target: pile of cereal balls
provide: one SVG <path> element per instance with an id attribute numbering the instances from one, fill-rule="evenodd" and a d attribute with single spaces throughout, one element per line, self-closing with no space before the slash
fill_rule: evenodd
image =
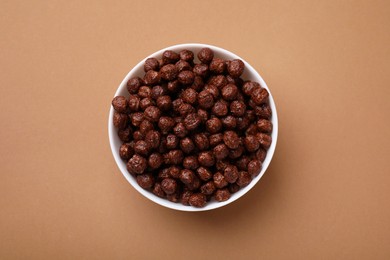
<path id="1" fill-rule="evenodd" d="M 228 200 L 231 194 L 248 185 L 254 177 L 260 173 L 267 151 L 271 144 L 272 125 L 271 120 L 272 113 L 269 103 L 269 93 L 256 82 L 244 80 L 240 78 L 246 66 L 240 59 L 226 60 L 216 57 L 210 48 L 203 48 L 197 54 L 200 63 L 194 62 L 194 52 L 185 49 L 177 53 L 168 49 L 163 52 L 161 59 L 147 58 L 144 64 L 144 77 L 131 77 L 127 83 L 128 97 L 118 95 L 111 101 L 114 109 L 113 124 L 118 130 L 118 136 L 123 143 L 119 150 L 120 157 L 127 162 L 127 171 L 136 178 L 138 185 L 162 198 L 196 207 L 202 207 L 212 199 L 219 202 Z"/>

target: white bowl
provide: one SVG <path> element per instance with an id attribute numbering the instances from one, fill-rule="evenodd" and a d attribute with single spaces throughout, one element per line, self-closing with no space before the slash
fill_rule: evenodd
<path id="1" fill-rule="evenodd" d="M 172 50 L 178 52 L 183 49 L 187 49 L 193 51 L 195 55 L 195 61 L 198 61 L 196 55 L 202 48 L 207 47 L 211 48 L 214 52 L 215 56 L 225 59 L 241 59 L 245 64 L 245 70 L 242 76 L 243 80 L 251 80 L 260 83 L 262 87 L 267 89 L 269 92 L 269 102 L 272 109 L 272 118 L 271 120 L 273 124 L 272 139 L 272 144 L 268 150 L 267 155 L 263 164 L 262 169 L 259 175 L 253 179 L 249 185 L 232 194 L 229 200 L 222 202 L 217 202 L 212 200 L 206 204 L 206 206 L 202 208 L 197 208 L 190 206 L 186 206 L 179 203 L 175 203 L 159 197 L 153 194 L 152 192 L 145 190 L 138 185 L 134 177 L 128 173 L 125 162 L 119 157 L 119 147 L 122 144 L 117 134 L 117 130 L 113 125 L 113 117 L 114 109 L 110 106 L 108 125 L 109 139 L 111 148 L 115 161 L 123 175 L 132 186 L 139 192 L 147 198 L 156 203 L 162 206 L 173 209 L 183 211 L 204 211 L 219 208 L 233 202 L 241 197 L 256 185 L 267 169 L 270 163 L 274 153 L 277 141 L 278 131 L 278 124 L 277 113 L 274 101 L 272 95 L 264 81 L 257 71 L 242 58 L 224 49 L 212 45 L 191 43 L 193 44 L 181 44 L 168 47 L 160 50 L 148 56 L 137 64 L 125 77 L 119 86 L 114 96 L 122 95 L 127 97 L 130 94 L 127 92 L 126 83 L 131 77 L 138 76 L 142 78 L 144 74 L 143 68 L 144 62 L 147 58 L 152 57 L 161 58 L 162 54 L 165 50 Z"/>

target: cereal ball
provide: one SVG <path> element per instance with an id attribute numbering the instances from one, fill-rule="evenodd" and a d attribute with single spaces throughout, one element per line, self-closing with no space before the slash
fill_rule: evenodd
<path id="1" fill-rule="evenodd" d="M 129 109 L 131 112 L 135 112 L 139 111 L 140 105 L 140 99 L 138 95 L 134 95 L 130 94 L 128 100 L 128 105 Z"/>
<path id="2" fill-rule="evenodd" d="M 112 105 L 115 110 L 120 113 L 124 113 L 126 112 L 128 103 L 125 97 L 123 96 L 116 96 L 112 101 Z"/>
<path id="3" fill-rule="evenodd" d="M 230 197 L 230 193 L 228 189 L 226 188 L 224 189 L 218 189 L 215 193 L 214 197 L 216 201 L 220 202 L 228 200 Z"/>
<path id="4" fill-rule="evenodd" d="M 206 127 L 207 131 L 213 134 L 218 133 L 222 128 L 222 123 L 220 119 L 215 117 L 206 121 Z"/>
<path id="5" fill-rule="evenodd" d="M 138 130 L 133 133 L 133 137 L 134 141 L 143 140 L 145 136 L 146 135 L 142 133 L 142 132 Z"/>
<path id="6" fill-rule="evenodd" d="M 181 195 L 180 200 L 183 205 L 189 206 L 189 199 L 193 193 L 192 192 L 187 190 L 188 191 L 184 191 Z"/>
<path id="7" fill-rule="evenodd" d="M 268 133 L 272 132 L 273 125 L 272 124 L 269 120 L 263 119 L 261 119 L 257 121 L 257 126 L 260 131 L 264 133 Z"/>
<path id="8" fill-rule="evenodd" d="M 143 80 L 146 85 L 150 86 L 155 85 L 159 83 L 161 79 L 160 73 L 152 70 L 149 70 L 145 75 Z"/>
<path id="9" fill-rule="evenodd" d="M 190 88 L 188 88 L 182 92 L 181 97 L 183 101 L 187 103 L 192 104 L 196 103 L 197 99 L 197 93 L 194 89 Z"/>
<path id="10" fill-rule="evenodd" d="M 130 94 L 135 94 L 137 93 L 139 89 L 143 84 L 144 83 L 142 79 L 138 77 L 132 77 L 134 78 L 130 78 L 127 83 L 127 89 Z"/>
<path id="11" fill-rule="evenodd" d="M 157 59 L 155 58 L 149 58 L 145 60 L 144 67 L 144 71 L 146 72 L 151 70 L 156 71 L 160 70 L 159 69 L 159 63 Z"/>
<path id="12" fill-rule="evenodd" d="M 221 94 L 224 100 L 230 101 L 236 99 L 238 93 L 238 89 L 236 85 L 232 84 L 228 84 L 222 88 Z"/>
<path id="13" fill-rule="evenodd" d="M 195 145 L 191 139 L 187 137 L 186 137 L 180 140 L 180 148 L 181 148 L 183 152 L 188 154 L 192 152 L 195 148 Z"/>
<path id="14" fill-rule="evenodd" d="M 206 151 L 204 152 L 200 152 L 198 156 L 198 161 L 200 165 L 206 167 L 210 167 L 214 165 L 215 163 L 215 159 L 213 153 L 210 151 Z"/>
<path id="15" fill-rule="evenodd" d="M 177 184 L 175 180 L 171 178 L 167 178 L 163 180 L 162 179 L 161 186 L 163 191 L 167 194 L 172 194 L 176 192 L 177 188 Z"/>
<path id="16" fill-rule="evenodd" d="M 269 95 L 268 91 L 265 88 L 257 87 L 255 88 L 254 88 L 251 94 L 251 100 L 258 105 L 259 105 L 266 102 L 268 99 Z"/>
<path id="17" fill-rule="evenodd" d="M 224 144 L 217 144 L 213 149 L 214 154 L 216 159 L 218 160 L 223 159 L 227 157 L 229 153 L 229 151 L 228 147 Z"/>
<path id="18" fill-rule="evenodd" d="M 188 169 L 183 169 L 182 171 L 181 169 L 180 175 L 179 177 L 181 181 L 185 184 L 188 184 L 193 182 L 195 177 L 195 176 L 194 172 Z"/>
<path id="19" fill-rule="evenodd" d="M 220 100 L 216 102 L 212 108 L 212 113 L 217 116 L 219 117 L 226 116 L 228 112 L 228 107 L 226 102 L 222 100 Z"/>
<path id="20" fill-rule="evenodd" d="M 204 207 L 206 203 L 206 196 L 203 194 L 199 193 L 195 193 L 191 195 L 189 199 L 189 205 L 200 208 L 200 207 Z"/>
<path id="21" fill-rule="evenodd" d="M 265 149 L 268 149 L 270 147 L 272 140 L 271 136 L 263 133 L 257 133 L 256 135 L 257 139 L 262 147 Z"/>
<path id="22" fill-rule="evenodd" d="M 155 87 L 154 85 L 151 91 L 151 98 L 155 100 L 157 100 L 158 97 L 162 96 L 167 95 L 168 91 L 167 87 L 165 86 L 156 85 Z"/>
<path id="23" fill-rule="evenodd" d="M 158 172 L 158 180 L 162 180 L 166 178 L 169 178 L 170 177 L 169 172 L 169 168 L 165 168 L 159 171 Z"/>
<path id="24" fill-rule="evenodd" d="M 118 132 L 118 136 L 122 142 L 129 142 L 131 138 L 132 134 L 133 133 L 131 128 L 129 127 L 128 127 L 124 129 L 119 129 Z"/>
<path id="25" fill-rule="evenodd" d="M 148 131 L 145 136 L 145 141 L 148 145 L 150 147 L 153 149 L 157 149 L 160 145 L 161 138 L 161 134 L 157 131 L 151 130 L 152 131 Z"/>
<path id="26" fill-rule="evenodd" d="M 144 134 L 145 134 L 151 130 L 154 130 L 154 124 L 147 120 L 143 120 L 140 125 L 139 127 L 139 131 Z"/>
<path id="27" fill-rule="evenodd" d="M 237 117 L 245 116 L 244 115 L 246 110 L 246 106 L 244 102 L 243 101 L 239 101 L 235 100 L 236 101 L 232 101 L 230 105 L 230 110 L 232 114 L 233 115 Z"/>
<path id="28" fill-rule="evenodd" d="M 178 98 L 172 101 L 172 106 L 173 110 L 177 113 L 179 113 L 180 106 L 184 104 L 184 101 L 180 98 Z"/>
<path id="29" fill-rule="evenodd" d="M 194 58 L 194 53 L 192 51 L 188 50 L 185 49 L 185 50 L 180 51 L 179 56 L 180 54 L 180 59 L 188 62 L 192 62 Z"/>
<path id="30" fill-rule="evenodd" d="M 134 154 L 134 150 L 131 144 L 129 143 L 125 143 L 120 146 L 119 153 L 120 157 L 124 160 L 129 160 Z"/>
<path id="31" fill-rule="evenodd" d="M 142 86 L 139 88 L 138 95 L 141 99 L 144 98 L 150 98 L 151 96 L 152 91 L 151 87 L 147 86 Z"/>
<path id="32" fill-rule="evenodd" d="M 206 47 L 207 48 L 203 48 L 199 51 L 197 56 L 201 62 L 205 64 L 209 64 L 213 59 L 214 57 L 214 53 L 211 49 Z"/>
<path id="33" fill-rule="evenodd" d="M 153 194 L 154 194 L 159 197 L 163 197 L 161 198 L 165 197 L 165 194 L 160 183 L 155 183 L 155 184 L 152 190 Z"/>
<path id="34" fill-rule="evenodd" d="M 195 75 L 193 84 L 191 85 L 191 89 L 192 88 L 197 91 L 201 91 L 203 89 L 204 85 L 204 83 L 202 77 L 201 77 L 197 75 Z"/>
<path id="35" fill-rule="evenodd" d="M 228 165 L 225 169 L 224 171 L 224 175 L 225 179 L 227 182 L 232 183 L 236 182 L 236 181 L 238 177 L 238 170 L 236 166 L 232 165 Z"/>
<path id="36" fill-rule="evenodd" d="M 134 148 L 135 153 L 136 153 L 143 156 L 147 156 L 149 153 L 151 149 L 151 148 L 144 140 L 140 140 L 135 143 Z"/>
<path id="37" fill-rule="evenodd" d="M 220 92 L 219 94 L 219 90 L 216 86 L 212 85 L 209 85 L 209 84 L 205 86 L 204 89 L 205 90 L 209 92 L 213 97 L 214 99 L 218 99 Z"/>
<path id="38" fill-rule="evenodd" d="M 239 170 L 243 171 L 247 171 L 248 167 L 247 167 L 250 161 L 251 161 L 249 157 L 247 156 L 243 156 L 236 161 L 236 166 L 237 166 Z"/>
<path id="39" fill-rule="evenodd" d="M 145 170 L 147 166 L 147 162 L 145 158 L 137 154 L 134 154 L 130 159 L 127 164 L 127 170 L 132 174 L 142 174 Z"/>
<path id="40" fill-rule="evenodd" d="M 225 179 L 224 175 L 220 172 L 216 172 L 213 177 L 213 181 L 216 188 L 220 188 L 219 189 L 227 186 L 228 184 L 228 183 Z"/>
<path id="41" fill-rule="evenodd" d="M 221 133 L 216 133 L 218 134 L 214 134 L 209 137 L 209 144 L 212 148 L 213 147 L 223 142 L 223 134 Z"/>
<path id="42" fill-rule="evenodd" d="M 241 117 L 237 118 L 237 129 L 240 130 L 244 130 L 248 128 L 250 124 L 250 122 L 248 118 L 246 117 Z"/>
<path id="43" fill-rule="evenodd" d="M 195 75 L 192 71 L 184 70 L 186 71 L 181 71 L 178 75 L 178 79 L 179 83 L 183 84 L 184 85 L 189 85 L 193 83 L 194 81 Z"/>
<path id="44" fill-rule="evenodd" d="M 166 136 L 166 145 L 167 149 L 173 149 L 177 148 L 177 147 L 179 143 L 179 139 L 176 135 L 170 134 Z"/>
<path id="45" fill-rule="evenodd" d="M 184 103 L 182 104 L 181 104 L 178 110 L 179 110 L 180 115 L 184 117 L 185 116 L 189 114 L 194 113 L 196 112 L 194 107 L 189 104 L 185 103 Z"/>
<path id="46" fill-rule="evenodd" d="M 228 62 L 227 66 L 227 70 L 230 76 L 234 77 L 232 78 L 237 78 L 241 76 L 243 72 L 245 67 L 244 63 L 240 60 L 239 59 L 235 59 L 229 62 Z"/>
<path id="47" fill-rule="evenodd" d="M 204 184 L 200 187 L 201 193 L 205 195 L 212 195 L 216 189 L 216 188 L 213 181 L 210 181 Z"/>
<path id="48" fill-rule="evenodd" d="M 194 134 L 194 141 L 196 146 L 200 151 L 205 150 L 209 148 L 209 141 L 207 136 L 204 133 Z"/>
<path id="49" fill-rule="evenodd" d="M 209 66 L 210 71 L 216 74 L 223 74 L 225 70 L 226 66 L 226 65 L 225 61 L 219 58 L 214 58 L 211 62 Z"/>
<path id="50" fill-rule="evenodd" d="M 183 167 L 187 169 L 194 170 L 198 169 L 199 165 L 198 161 L 196 156 L 188 156 L 183 159 Z"/>
<path id="51" fill-rule="evenodd" d="M 163 155 L 165 164 L 172 164 L 177 165 L 182 163 L 183 159 L 183 152 L 180 150 L 170 150 L 169 152 Z"/>
<path id="52" fill-rule="evenodd" d="M 167 50 L 163 52 L 162 57 L 163 64 L 172 64 L 177 62 L 180 58 L 179 54 L 176 53 L 176 52 L 169 50 Z"/>
<path id="53" fill-rule="evenodd" d="M 255 157 L 262 162 L 264 162 L 264 161 L 266 157 L 267 151 L 262 148 L 259 148 L 256 152 Z"/>
<path id="54" fill-rule="evenodd" d="M 201 120 L 197 113 L 191 113 L 186 116 L 183 122 L 187 130 L 192 131 L 196 129 L 201 123 Z"/>
<path id="55" fill-rule="evenodd" d="M 163 117 L 160 117 L 158 122 L 158 126 L 163 134 L 167 134 L 175 125 L 175 122 L 173 118 L 165 116 L 161 116 Z"/>
<path id="56" fill-rule="evenodd" d="M 250 174 L 248 172 L 244 171 L 240 171 L 238 175 L 238 178 L 236 183 L 241 187 L 245 187 L 246 186 L 251 182 L 252 178 Z"/>
<path id="57" fill-rule="evenodd" d="M 116 128 L 121 129 L 125 129 L 127 125 L 128 120 L 128 116 L 125 114 L 119 113 L 115 111 L 113 117 L 113 123 Z"/>
<path id="58" fill-rule="evenodd" d="M 130 115 L 130 119 L 132 124 L 133 125 L 137 127 L 139 127 L 143 120 L 144 120 L 144 116 L 142 112 L 136 112 Z"/>
<path id="59" fill-rule="evenodd" d="M 202 109 L 198 109 L 197 113 L 199 117 L 200 118 L 202 123 L 205 123 L 208 119 L 208 112 L 206 110 Z"/>
<path id="60" fill-rule="evenodd" d="M 171 64 L 167 64 L 162 67 L 160 71 L 161 78 L 168 81 L 171 81 L 177 78 L 178 74 L 178 71 L 175 65 Z"/>
<path id="61" fill-rule="evenodd" d="M 254 159 L 256 160 L 251 160 L 248 164 L 247 169 L 248 173 L 253 177 L 257 176 L 260 172 L 262 167 L 262 163 L 258 160 Z"/>
<path id="62" fill-rule="evenodd" d="M 168 169 L 168 173 L 170 177 L 177 179 L 180 177 L 181 168 L 180 168 L 177 166 L 172 166 L 168 168 L 166 169 Z"/>
<path id="63" fill-rule="evenodd" d="M 148 107 L 156 104 L 154 102 L 151 98 L 143 98 L 140 102 L 140 106 L 142 110 L 144 110 Z"/>
<path id="64" fill-rule="evenodd" d="M 201 78 L 205 78 L 209 73 L 209 68 L 207 64 L 196 64 L 193 68 L 193 72 L 195 76 L 200 76 Z"/>
<path id="65" fill-rule="evenodd" d="M 173 129 L 174 134 L 180 138 L 184 138 L 188 133 L 188 131 L 184 124 L 185 123 L 179 122 L 181 123 L 177 123 L 175 127 Z"/>
<path id="66" fill-rule="evenodd" d="M 255 152 L 260 147 L 260 143 L 258 139 L 254 136 L 253 135 L 249 135 L 244 138 L 244 143 L 245 147 L 248 152 Z"/>
<path id="67" fill-rule="evenodd" d="M 158 122 L 159 119 L 161 115 L 161 112 L 159 108 L 155 106 L 150 106 L 145 109 L 144 114 L 145 118 L 153 122 Z"/>
<path id="68" fill-rule="evenodd" d="M 217 75 L 212 77 L 211 77 L 209 81 L 208 82 L 209 85 L 212 85 L 218 88 L 218 89 L 222 89 L 224 86 L 228 84 L 227 78 L 223 75 Z M 234 84 L 234 83 L 235 82 L 231 83 Z"/>
<path id="69" fill-rule="evenodd" d="M 202 181 L 207 181 L 211 179 L 213 175 L 212 174 L 210 170 L 204 167 L 200 167 L 196 170 L 197 174 Z"/>
<path id="70" fill-rule="evenodd" d="M 186 70 L 192 70 L 192 68 L 190 64 L 186 61 L 182 60 L 179 60 L 175 65 L 176 68 L 178 72 L 180 72 Z"/>
<path id="71" fill-rule="evenodd" d="M 260 84 L 259 84 L 256 82 L 250 81 L 246 81 L 243 85 L 242 90 L 245 95 L 250 96 L 251 96 L 252 93 L 255 88 L 260 88 Z"/>
<path id="72" fill-rule="evenodd" d="M 161 154 L 159 153 L 153 153 L 149 156 L 148 161 L 148 165 L 153 169 L 157 169 L 161 166 L 163 162 L 163 158 Z"/>
<path id="73" fill-rule="evenodd" d="M 160 110 L 165 111 L 167 111 L 171 109 L 172 108 L 172 104 L 171 97 L 167 95 L 165 95 L 157 98 L 157 106 Z"/>
<path id="74" fill-rule="evenodd" d="M 172 92 L 173 93 L 177 92 L 179 90 L 180 86 L 179 81 L 177 80 L 172 81 L 168 82 L 167 87 L 168 91 Z"/>
<path id="75" fill-rule="evenodd" d="M 200 92 L 197 98 L 198 98 L 198 102 L 199 106 L 200 107 L 204 109 L 208 109 L 214 106 L 214 101 L 213 97 L 211 93 L 205 90 L 204 90 Z"/>
<path id="76" fill-rule="evenodd" d="M 228 148 L 233 149 L 237 149 L 239 147 L 240 141 L 240 140 L 236 132 L 232 131 L 228 130 L 230 131 L 225 131 L 223 138 L 224 142 Z"/>
<path id="77" fill-rule="evenodd" d="M 240 157 L 244 152 L 244 147 L 243 145 L 238 145 L 240 146 L 236 149 L 233 149 L 229 150 L 228 158 L 229 157 L 231 159 L 236 159 Z"/>
<path id="78" fill-rule="evenodd" d="M 152 175 L 150 174 L 141 174 L 136 176 L 136 180 L 140 187 L 142 187 L 144 189 L 149 189 L 153 187 L 154 183 L 154 179 Z"/>
<path id="79" fill-rule="evenodd" d="M 237 124 L 237 122 L 236 118 L 230 115 L 227 116 L 221 119 L 222 125 L 225 129 L 232 129 L 236 128 Z"/>
<path id="80" fill-rule="evenodd" d="M 269 105 L 267 104 L 262 104 L 262 105 L 255 107 L 255 114 L 260 118 L 266 119 L 270 119 L 272 115 L 272 111 Z"/>

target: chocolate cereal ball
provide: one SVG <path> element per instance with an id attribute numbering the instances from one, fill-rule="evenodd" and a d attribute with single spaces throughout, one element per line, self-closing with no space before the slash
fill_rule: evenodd
<path id="1" fill-rule="evenodd" d="M 150 106 L 145 109 L 144 114 L 145 118 L 152 122 L 158 122 L 159 119 L 161 115 L 161 112 L 159 108 L 155 106 Z"/>
<path id="2" fill-rule="evenodd" d="M 154 179 L 152 175 L 150 174 L 141 174 L 136 176 L 137 183 L 144 189 L 149 189 L 153 187 L 154 183 Z"/>
<path id="3" fill-rule="evenodd" d="M 163 158 L 161 154 L 159 153 L 153 153 L 149 156 L 148 161 L 148 163 L 149 167 L 153 169 L 159 169 L 163 162 Z"/>
<path id="4" fill-rule="evenodd" d="M 208 76 L 209 72 L 209 68 L 207 64 L 196 64 L 193 69 L 193 72 L 195 76 L 198 76 L 202 78 L 206 78 Z"/>
<path id="5" fill-rule="evenodd" d="M 151 148 L 144 140 L 140 140 L 135 143 L 134 148 L 135 153 L 136 153 L 143 156 L 147 156 L 149 153 L 151 149 Z"/>
<path id="6" fill-rule="evenodd" d="M 200 152 L 198 156 L 198 160 L 200 165 L 206 167 L 210 167 L 214 165 L 215 163 L 215 159 L 213 153 L 210 151 L 206 151 L 204 152 Z"/>
<path id="7" fill-rule="evenodd" d="M 248 152 L 254 152 L 259 149 L 260 145 L 260 143 L 258 139 L 253 135 L 247 135 L 244 139 L 244 143 L 245 147 Z"/>
<path id="8" fill-rule="evenodd" d="M 161 186 L 162 190 L 167 194 L 171 194 L 175 193 L 177 188 L 177 184 L 175 180 L 171 178 L 167 178 L 163 180 L 162 179 Z"/>
<path id="9" fill-rule="evenodd" d="M 195 145 L 191 138 L 186 137 L 186 138 L 181 139 L 180 142 L 180 147 L 184 153 L 189 154 L 195 149 Z"/>
<path id="10" fill-rule="evenodd" d="M 150 121 L 145 119 L 145 120 L 142 121 L 139 127 L 139 131 L 143 134 L 145 134 L 151 130 L 154 130 L 154 125 Z"/>
<path id="11" fill-rule="evenodd" d="M 157 107 L 162 111 L 167 111 L 171 109 L 172 107 L 172 101 L 170 96 L 166 95 L 165 95 L 157 98 Z"/>
<path id="12" fill-rule="evenodd" d="M 209 141 L 207 135 L 206 135 L 203 133 L 198 133 L 200 134 L 195 134 L 193 138 L 195 144 L 198 150 L 203 151 L 201 150 L 205 150 L 209 148 Z"/>
<path id="13" fill-rule="evenodd" d="M 206 196 L 204 194 L 200 193 L 194 193 L 196 194 L 192 194 L 189 199 L 189 205 L 200 208 L 200 207 L 204 207 L 207 201 L 206 200 Z"/>
<path id="14" fill-rule="evenodd" d="M 197 174 L 202 181 L 207 181 L 211 179 L 213 175 L 209 169 L 205 167 L 199 167 L 196 171 Z"/>
<path id="15" fill-rule="evenodd" d="M 222 128 L 222 124 L 221 120 L 216 117 L 215 117 L 206 121 L 206 128 L 209 133 L 214 134 L 219 132 Z"/>
<path id="16" fill-rule="evenodd" d="M 202 48 L 197 55 L 200 61 L 205 64 L 208 64 L 212 61 L 214 57 L 214 53 L 211 49 L 206 47 L 207 48 Z"/>
<path id="17" fill-rule="evenodd" d="M 153 130 L 151 130 L 147 132 L 145 136 L 145 141 L 151 149 L 157 149 L 160 145 L 161 138 L 161 134 L 157 131 Z"/>
<path id="18" fill-rule="evenodd" d="M 229 75 L 233 77 L 233 78 L 237 78 L 241 76 L 243 72 L 245 67 L 244 63 L 240 60 L 238 59 L 236 59 L 229 62 L 228 61 L 227 68 Z"/>
<path id="19" fill-rule="evenodd" d="M 159 70 L 159 63 L 157 59 L 155 58 L 149 58 L 145 60 L 144 67 L 144 71 L 146 72 L 150 70 L 157 71 Z"/>
<path id="20" fill-rule="evenodd" d="M 210 71 L 217 74 L 223 74 L 225 70 L 226 66 L 226 65 L 225 61 L 219 58 L 214 58 L 211 62 L 209 66 Z"/>
<path id="21" fill-rule="evenodd" d="M 137 93 L 139 89 L 144 83 L 142 79 L 138 77 L 132 77 L 134 78 L 130 78 L 127 83 L 127 89 L 130 94 L 135 94 Z"/>
<path id="22" fill-rule="evenodd" d="M 246 186 L 251 182 L 252 178 L 250 174 L 248 172 L 244 171 L 240 171 L 238 175 L 238 178 L 236 183 L 241 187 L 245 187 Z"/>
<path id="23" fill-rule="evenodd" d="M 112 101 L 112 105 L 115 110 L 120 113 L 124 113 L 126 112 L 128 103 L 125 97 L 123 96 L 116 96 Z"/>
<path id="24" fill-rule="evenodd" d="M 188 88 L 182 92 L 181 97 L 183 101 L 189 104 L 194 104 L 197 100 L 197 93 L 194 89 L 190 88 Z"/>
<path id="25" fill-rule="evenodd" d="M 186 70 L 192 70 L 192 68 L 189 62 L 183 60 L 179 60 L 175 65 L 176 68 L 178 72 L 180 72 Z"/>
<path id="26" fill-rule="evenodd" d="M 230 198 L 230 194 L 229 190 L 225 188 L 226 189 L 218 189 L 215 193 L 214 197 L 216 201 L 220 202 L 228 200 Z"/>
<path id="27" fill-rule="evenodd" d="M 228 84 L 222 88 L 221 94 L 224 100 L 225 99 L 227 101 L 231 101 L 235 99 L 236 99 L 238 93 L 238 89 L 236 85 L 232 84 Z"/>
<path id="28" fill-rule="evenodd" d="M 246 106 L 244 102 L 243 101 L 239 101 L 235 100 L 236 101 L 232 101 L 230 105 L 230 111 L 234 116 L 239 117 L 244 116 L 244 115 L 246 111 Z"/>
<path id="29" fill-rule="evenodd" d="M 223 138 L 224 142 L 228 148 L 233 149 L 237 149 L 239 147 L 240 141 L 240 140 L 236 132 L 232 131 L 228 130 L 230 131 L 225 131 Z"/>
<path id="30" fill-rule="evenodd" d="M 134 151 L 133 146 L 129 143 L 125 143 L 120 146 L 119 153 L 120 157 L 124 160 L 128 160 L 134 155 Z"/>
<path id="31" fill-rule="evenodd" d="M 179 83 L 183 84 L 184 85 L 189 85 L 193 83 L 194 81 L 195 75 L 192 71 L 184 70 L 186 71 L 181 71 L 178 75 L 178 79 Z"/>
<path id="32" fill-rule="evenodd" d="M 232 183 L 236 182 L 236 181 L 238 177 L 238 170 L 236 166 L 232 165 L 228 165 L 225 169 L 224 171 L 224 175 L 225 179 L 227 182 Z"/>
<path id="33" fill-rule="evenodd" d="M 180 178 L 181 182 L 183 182 L 185 184 L 189 184 L 193 182 L 195 178 L 195 176 L 194 172 L 188 169 L 184 169 L 182 170 L 181 170 L 179 178 Z"/>
<path id="34" fill-rule="evenodd" d="M 137 154 L 134 154 L 129 160 L 127 164 L 127 170 L 132 174 L 142 174 L 145 170 L 147 166 L 147 162 L 145 158 Z"/>
<path id="35" fill-rule="evenodd" d="M 264 133 L 268 133 L 272 132 L 273 125 L 272 124 L 269 120 L 263 119 L 261 119 L 257 121 L 257 126 L 259 130 L 260 131 Z"/>
<path id="36" fill-rule="evenodd" d="M 223 135 L 222 133 L 218 133 L 216 134 L 210 135 L 209 140 L 209 144 L 212 148 L 213 147 L 223 142 Z"/>
<path id="37" fill-rule="evenodd" d="M 116 112 L 114 112 L 113 119 L 113 123 L 116 128 L 121 129 L 125 129 L 127 125 L 128 120 L 128 116 L 125 114 L 120 113 Z"/>
<path id="38" fill-rule="evenodd" d="M 160 82 L 161 78 L 161 76 L 159 72 L 151 70 L 149 70 L 145 75 L 143 79 L 144 83 L 149 86 L 158 84 Z"/>
<path id="39" fill-rule="evenodd" d="M 166 136 L 166 145 L 167 149 L 176 149 L 179 143 L 179 139 L 176 135 L 170 134 Z"/>
<path id="40" fill-rule="evenodd" d="M 224 144 L 217 144 L 213 149 L 214 154 L 216 159 L 218 160 L 226 158 L 229 154 L 229 150 L 227 146 Z"/>
<path id="41" fill-rule="evenodd" d="M 180 58 L 179 54 L 171 50 L 167 50 L 163 52 L 162 56 L 162 60 L 163 64 L 173 64 L 177 62 Z"/>
<path id="42" fill-rule="evenodd" d="M 182 50 L 181 52 L 180 50 L 179 56 L 180 54 L 180 59 L 188 62 L 192 62 L 194 58 L 194 53 L 192 51 L 188 50 Z"/>
<path id="43" fill-rule="evenodd" d="M 197 113 L 192 113 L 190 114 L 189 114 L 185 117 L 183 122 L 187 130 L 192 131 L 196 129 L 201 123 L 201 119 L 198 115 Z"/>
<path id="44" fill-rule="evenodd" d="M 221 119 L 222 125 L 225 129 L 230 130 L 236 128 L 237 124 L 237 119 L 233 116 L 229 115 L 225 117 L 224 117 Z"/>
<path id="45" fill-rule="evenodd" d="M 269 95 L 268 91 L 265 88 L 257 87 L 255 88 L 254 88 L 251 94 L 251 99 L 255 104 L 259 105 L 263 103 L 268 99 Z"/>
<path id="46" fill-rule="evenodd" d="M 167 134 L 175 125 L 175 122 L 173 118 L 167 116 L 163 116 L 159 118 L 158 125 L 159 128 L 163 134 Z"/>
<path id="47" fill-rule="evenodd" d="M 183 159 L 183 167 L 187 169 L 195 170 L 199 168 L 199 163 L 196 156 L 188 156 Z"/>
<path id="48" fill-rule="evenodd" d="M 199 106 L 204 109 L 208 109 L 212 107 L 213 107 L 214 103 L 214 99 L 212 95 L 209 91 L 201 91 L 197 97 Z"/>
<path id="49" fill-rule="evenodd" d="M 131 112 L 135 112 L 139 111 L 140 107 L 140 100 L 141 100 L 139 96 L 138 95 L 134 95 L 130 94 L 128 100 L 128 105 L 129 109 Z"/>
<path id="50" fill-rule="evenodd" d="M 200 187 L 201 193 L 205 195 L 212 195 L 216 189 L 216 188 L 213 181 L 210 181 L 206 183 Z"/>
<path id="51" fill-rule="evenodd" d="M 227 104 L 224 100 L 220 100 L 216 102 L 212 108 L 212 113 L 217 116 L 220 117 L 226 116 L 228 112 L 228 108 Z"/>
<path id="52" fill-rule="evenodd" d="M 257 176 L 260 172 L 262 167 L 262 163 L 258 160 L 254 159 L 256 160 L 251 160 L 248 164 L 247 169 L 248 173 L 253 177 Z"/>

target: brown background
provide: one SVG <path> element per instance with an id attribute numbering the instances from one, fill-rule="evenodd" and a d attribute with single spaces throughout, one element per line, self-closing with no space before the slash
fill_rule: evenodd
<path id="1" fill-rule="evenodd" d="M 2 1 L 0 5 L 0 139 L 0 259 L 171 259 L 175 257 L 191 259 L 390 259 L 390 157 L 390 69 L 390 1 L 222 1 L 204 5 L 198 1 Z M 107 123 L 110 102 L 121 80 L 138 61 L 157 50 L 170 45 L 188 42 L 209 43 L 228 49 L 246 59 L 261 73 L 273 93 L 278 108 L 280 132 L 276 153 L 269 169 L 253 190 L 232 205 L 210 212 L 194 213 L 179 212 L 161 207 L 138 194 L 121 175 L 112 157 L 108 142 Z"/>

